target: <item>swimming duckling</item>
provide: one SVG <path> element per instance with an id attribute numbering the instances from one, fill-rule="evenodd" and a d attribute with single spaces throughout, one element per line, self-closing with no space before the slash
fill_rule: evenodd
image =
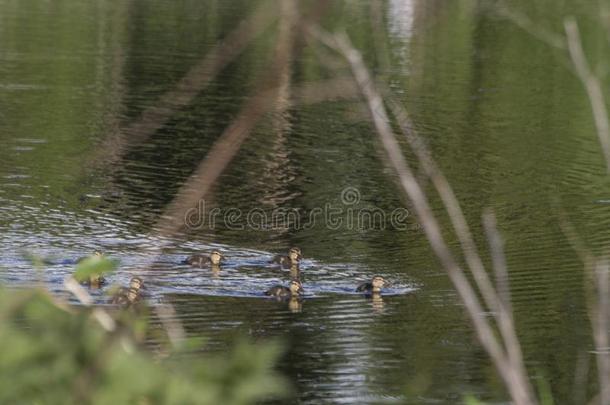
<path id="1" fill-rule="evenodd" d="M 281 285 L 277 285 L 271 288 L 265 292 L 265 295 L 272 296 L 280 298 L 297 297 L 301 295 L 303 291 L 302 284 L 297 280 L 292 280 L 289 285 L 289 288 Z"/>
<path id="2" fill-rule="evenodd" d="M 218 250 L 213 250 L 209 256 L 201 254 L 195 254 L 190 256 L 184 260 L 183 264 L 188 264 L 194 267 L 203 268 L 207 267 L 211 265 L 214 266 L 218 266 L 225 256 L 221 254 Z"/>
<path id="3" fill-rule="evenodd" d="M 362 292 L 366 294 L 379 294 L 382 288 L 386 283 L 383 277 L 379 276 L 374 276 L 371 282 L 366 282 L 359 285 L 356 290 L 358 292 Z"/>
<path id="4" fill-rule="evenodd" d="M 301 250 L 297 247 L 292 247 L 289 251 L 287 256 L 282 255 L 278 255 L 273 258 L 270 263 L 280 264 L 284 268 L 289 268 L 293 266 L 298 266 L 299 262 L 302 258 Z"/>
<path id="5" fill-rule="evenodd" d="M 138 302 L 142 297 L 143 280 L 139 277 L 133 277 L 130 281 L 129 288 L 121 287 L 113 296 L 110 301 L 111 304 L 126 306 L 126 307 L 134 304 Z"/>
<path id="6" fill-rule="evenodd" d="M 81 284 L 88 286 L 95 289 L 98 289 L 105 284 L 106 284 L 106 280 L 102 275 L 98 274 L 90 274 L 87 280 L 81 281 Z"/>

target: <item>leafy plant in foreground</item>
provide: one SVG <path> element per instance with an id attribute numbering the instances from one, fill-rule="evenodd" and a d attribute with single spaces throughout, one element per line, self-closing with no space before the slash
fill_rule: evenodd
<path id="1" fill-rule="evenodd" d="M 0 403 L 89 404 L 125 403 L 144 404 L 248 404 L 286 393 L 284 381 L 273 372 L 273 364 L 279 353 L 276 346 L 239 343 L 232 352 L 221 356 L 190 356 L 186 353 L 174 353 L 163 359 L 157 358 L 142 346 L 135 322 L 122 319 L 114 330 L 105 330 L 92 316 L 93 309 L 67 306 L 57 301 L 44 290 L 38 289 L 15 291 L 0 289 Z"/>

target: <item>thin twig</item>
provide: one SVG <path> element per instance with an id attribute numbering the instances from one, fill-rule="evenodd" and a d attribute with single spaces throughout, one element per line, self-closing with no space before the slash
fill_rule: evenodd
<path id="1" fill-rule="evenodd" d="M 221 70 L 236 58 L 252 41 L 266 30 L 276 18 L 274 11 L 276 5 L 275 1 L 265 1 L 262 6 L 237 26 L 223 41 L 219 41 L 207 54 L 180 79 L 172 89 L 160 96 L 158 100 L 150 107 L 144 110 L 137 119 L 106 139 L 92 161 L 97 164 L 103 164 L 108 167 L 120 160 L 130 147 L 145 142 L 149 137 L 166 124 L 171 117 L 180 109 L 191 103 L 196 96 L 211 83 Z"/>
<path id="2" fill-rule="evenodd" d="M 569 54 L 577 75 L 584 86 L 588 96 L 591 106 L 598 137 L 606 163 L 608 173 L 610 173 L 610 127 L 607 109 L 600 79 L 592 72 L 590 68 L 583 50 L 578 26 L 574 18 L 569 18 L 564 21 L 564 25 L 567 38 Z"/>
<path id="3" fill-rule="evenodd" d="M 593 330 L 596 347 L 596 356 L 598 369 L 600 388 L 600 405 L 610 405 L 610 385 L 608 382 L 610 378 L 610 340 L 608 335 L 609 317 L 609 311 L 608 306 L 610 303 L 609 296 L 610 292 L 609 279 L 609 265 L 607 259 L 601 259 L 597 264 L 595 269 L 597 292 L 598 301 L 597 299 L 596 317 L 592 322 L 594 326 Z"/>
<path id="4" fill-rule="evenodd" d="M 173 305 L 167 304 L 163 304 L 155 306 L 155 311 L 159 317 L 163 325 L 169 339 L 169 340 L 173 347 L 178 347 L 186 340 L 186 334 L 182 324 L 178 319 Z"/>
<path id="5" fill-rule="evenodd" d="M 402 131 L 419 161 L 425 174 L 430 178 L 446 208 L 453 227 L 460 243 L 468 266 L 474 277 L 475 282 L 484 299 L 486 305 L 492 313 L 498 324 L 505 348 L 508 354 L 508 359 L 512 364 L 517 373 L 525 375 L 525 370 L 522 359 L 522 354 L 515 327 L 509 300 L 497 293 L 492 284 L 484 267 L 463 212 L 455 195 L 447 180 L 430 154 L 424 142 L 418 135 L 405 109 L 395 100 L 390 91 L 386 87 L 385 93 L 388 100 L 388 104 Z M 502 262 L 504 257 L 502 252 L 501 256 Z"/>
<path id="6" fill-rule="evenodd" d="M 185 215 L 189 209 L 195 206 L 199 200 L 205 197 L 213 185 L 236 155 L 256 124 L 272 106 L 279 88 L 278 75 L 286 64 L 290 63 L 292 48 L 292 36 L 286 44 L 286 37 L 292 29 L 285 29 L 278 36 L 272 67 L 262 79 L 260 89 L 255 96 L 250 98 L 232 123 L 215 142 L 196 170 L 186 181 L 153 227 L 153 233 L 162 237 L 162 242 L 154 248 L 150 255 L 150 264 L 154 262 L 164 247 L 185 226 Z M 180 323 L 176 320 L 174 307 L 168 304 L 161 308 L 157 308 L 157 313 L 165 327 L 172 344 L 178 344 L 185 335 Z M 211 75 L 199 73 L 183 79 L 178 87 L 184 92 L 171 97 L 174 104 L 176 99 L 182 104 L 188 103 L 196 95 L 190 88 L 200 88 L 209 82 Z M 265 24 L 260 19 L 269 21 L 265 15 L 261 15 L 259 10 L 258 14 L 248 20 L 247 31 L 254 30 L 258 33 Z M 235 51 L 248 43 L 242 40 L 243 35 L 238 27 L 234 35 L 239 44 L 232 44 L 226 51 L 235 55 Z M 210 59 L 214 61 L 221 56 L 218 51 L 223 47 L 216 47 Z M 207 73 L 206 60 L 200 67 Z M 213 70 L 214 74 L 223 65 L 219 65 Z"/>
<path id="7" fill-rule="evenodd" d="M 492 267 L 495 271 L 496 285 L 496 290 L 505 307 L 506 312 L 512 317 L 512 306 L 510 296 L 510 290 L 507 267 L 505 258 L 503 241 L 497 228 L 497 222 L 495 216 L 492 211 L 486 211 L 483 216 L 483 222 L 489 243 L 492 261 Z"/>
<path id="8" fill-rule="evenodd" d="M 64 279 L 64 287 L 76 297 L 82 305 L 89 307 L 93 305 L 93 300 L 89 293 L 71 276 Z M 104 310 L 101 308 L 97 307 L 92 310 L 92 314 L 94 318 L 105 330 L 111 332 L 116 329 L 116 323 L 112 317 Z"/>
<path id="9" fill-rule="evenodd" d="M 424 172 L 434 185 L 446 208 L 453 227 L 460 243 L 467 264 L 473 274 L 476 284 L 481 292 L 486 305 L 496 318 L 500 313 L 507 312 L 495 291 L 478 252 L 467 222 L 458 200 L 447 179 L 432 158 L 423 140 L 418 136 L 408 115 L 404 109 L 391 95 L 389 90 L 385 89 L 384 93 L 389 102 L 389 106 L 411 148 L 416 155 Z"/>
<path id="10" fill-rule="evenodd" d="M 410 198 L 428 239 L 435 253 L 447 271 L 450 278 L 464 303 L 481 343 L 491 357 L 515 403 L 520 404 L 532 404 L 536 402 L 526 375 L 516 370 L 494 335 L 491 327 L 482 314 L 483 310 L 475 292 L 451 252 L 442 235 L 439 224 L 431 209 L 426 195 L 418 183 L 401 152 L 401 148 L 394 135 L 381 97 L 374 85 L 371 77 L 363 63 L 360 53 L 354 49 L 346 35 L 330 35 L 319 28 L 311 26 L 310 34 L 344 56 L 349 63 L 356 82 L 365 100 L 378 135 L 390 162 L 398 174 L 400 184 L 405 192 Z"/>
<path id="11" fill-rule="evenodd" d="M 503 2 L 497 2 L 495 10 L 498 15 L 510 21 L 520 28 L 534 37 L 552 47 L 564 50 L 566 46 L 561 36 L 550 31 L 543 29 L 540 25 L 533 22 L 530 18 L 523 14 L 511 9 Z"/>
<path id="12" fill-rule="evenodd" d="M 507 267 L 505 257 L 502 239 L 498 230 L 495 215 L 490 211 L 483 215 L 483 221 L 490 247 L 491 256 L 496 277 L 496 282 L 498 295 L 502 301 L 503 310 L 499 315 L 499 324 L 509 359 L 513 364 L 514 369 L 524 375 L 526 372 L 523 363 L 523 357 L 520 344 L 516 334 L 516 328 L 514 324 Z"/>
<path id="13" fill-rule="evenodd" d="M 291 60 L 293 42 L 292 35 L 289 39 L 285 38 L 292 30 L 284 30 L 278 38 L 274 57 L 270 64 L 271 68 L 261 80 L 261 90 L 247 102 L 231 125 L 227 128 L 214 144 L 199 166 L 180 189 L 178 193 L 154 227 L 156 233 L 166 238 L 173 236 L 185 225 L 184 216 L 188 210 L 196 205 L 198 200 L 204 198 L 212 186 L 235 156 L 257 123 L 273 105 L 280 87 L 279 74 Z"/>
<path id="14" fill-rule="evenodd" d="M 610 314 L 608 306 L 610 302 L 610 289 L 608 277 L 608 260 L 595 258 L 578 236 L 572 224 L 568 221 L 567 216 L 563 210 L 559 210 L 559 223 L 570 244 L 583 263 L 585 275 L 584 281 L 586 302 L 590 319 L 594 342 L 596 350 L 595 355 L 597 365 L 600 390 L 599 394 L 589 403 L 610 405 L 610 365 L 609 353 L 610 338 L 608 328 L 610 324 Z"/>
<path id="15" fill-rule="evenodd" d="M 425 174 L 430 178 L 446 208 L 451 222 L 459 241 L 468 266 L 474 277 L 475 282 L 487 306 L 491 311 L 498 324 L 505 348 L 514 373 L 527 375 L 523 364 L 521 348 L 516 334 L 510 301 L 507 296 L 503 297 L 493 287 L 479 254 L 463 212 L 457 199 L 448 181 L 435 162 L 422 139 L 417 133 L 407 113 L 400 103 L 396 101 L 390 91 L 386 88 L 385 93 L 388 100 L 388 104 L 402 131 L 419 161 Z M 504 266 L 504 253 L 498 250 L 496 260 L 498 265 Z M 489 230 L 493 236 L 497 234 L 494 221 Z M 494 265 L 496 271 L 506 274 L 506 269 L 499 269 Z M 503 275 L 499 277 L 507 280 L 507 275 Z M 508 287 L 504 291 L 508 294 Z"/>

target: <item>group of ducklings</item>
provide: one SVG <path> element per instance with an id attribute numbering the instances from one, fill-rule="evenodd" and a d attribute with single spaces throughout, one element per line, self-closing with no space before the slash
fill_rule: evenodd
<path id="1" fill-rule="evenodd" d="M 288 286 L 280 285 L 276 285 L 265 291 L 264 295 L 280 298 L 298 298 L 303 294 L 304 290 L 300 278 L 300 273 L 299 264 L 303 257 L 300 248 L 296 247 L 289 248 L 288 255 L 276 255 L 270 260 L 269 264 L 279 264 L 284 268 L 291 269 L 291 280 Z M 217 250 L 213 250 L 209 255 L 199 254 L 192 255 L 186 258 L 183 263 L 199 268 L 214 267 L 218 268 L 226 257 Z M 371 281 L 363 283 L 357 286 L 356 291 L 367 295 L 380 294 L 382 289 L 387 283 L 383 277 L 377 275 L 373 277 Z"/>
<path id="2" fill-rule="evenodd" d="M 279 284 L 272 287 L 265 291 L 265 295 L 281 299 L 298 299 L 304 292 L 300 277 L 299 263 L 303 258 L 301 249 L 297 247 L 291 247 L 286 255 L 276 255 L 270 260 L 269 264 L 278 264 L 284 268 L 291 270 L 291 280 L 287 286 Z M 138 277 L 132 277 L 128 288 L 122 287 L 112 296 L 109 303 L 127 307 L 135 304 L 141 300 L 144 286 L 142 278 Z M 210 268 L 219 270 L 225 256 L 217 250 L 213 250 L 210 254 L 195 254 L 186 258 L 182 263 L 199 268 Z M 370 282 L 365 282 L 357 286 L 355 291 L 369 296 L 374 295 L 379 295 L 387 282 L 383 277 L 375 275 Z M 82 283 L 94 288 L 99 288 L 107 282 L 100 274 L 93 274 Z M 96 251 L 93 257 L 102 257 L 103 253 Z M 78 263 L 86 258 L 81 258 L 76 262 Z"/>
<path id="3" fill-rule="evenodd" d="M 138 303 L 142 299 L 144 284 L 142 278 L 136 276 L 131 278 L 128 288 L 120 287 L 110 298 L 109 303 L 125 307 L 129 307 Z M 106 279 L 101 274 L 91 273 L 86 280 L 81 281 L 81 283 L 91 288 L 98 289 L 106 284 Z M 96 258 L 100 258 L 104 256 L 100 251 L 95 251 L 92 257 Z M 75 261 L 78 264 L 90 257 L 81 257 Z"/>

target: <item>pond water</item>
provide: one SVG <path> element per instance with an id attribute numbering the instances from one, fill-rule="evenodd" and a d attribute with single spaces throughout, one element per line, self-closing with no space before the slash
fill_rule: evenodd
<path id="1" fill-rule="evenodd" d="M 388 167 L 360 101 L 352 98 L 302 103 L 290 97 L 300 85 L 349 75 L 349 70 L 328 49 L 296 39 L 292 60 L 281 74 L 282 89 L 271 112 L 259 122 L 195 214 L 196 226 L 167 238 L 156 235 L 152 228 L 224 129 L 231 124 L 268 69 L 280 33 L 273 22 L 205 86 L 184 98 L 175 95 L 181 79 L 195 70 L 217 43 L 260 6 L 260 2 L 238 0 L 97 2 L 0 0 L 0 282 L 16 288 L 42 280 L 55 293 L 64 295 L 62 283 L 77 258 L 100 249 L 121 263 L 109 282 L 125 285 L 134 273 L 144 276 L 150 303 L 172 302 L 189 336 L 206 337 L 209 351 L 222 350 L 244 333 L 256 339 L 281 338 L 288 346 L 280 368 L 294 384 L 294 396 L 302 403 L 457 403 L 468 393 L 491 402 L 508 398 L 485 352 L 480 347 L 451 284 L 429 248 L 428 243 Z M 602 252 L 609 246 L 610 186 L 585 95 L 563 55 L 495 14 L 483 1 L 390 0 L 330 2 L 318 14 L 324 28 L 347 31 L 372 71 L 393 90 L 406 107 L 459 197 L 482 253 L 488 250 L 479 220 L 484 209 L 494 209 L 505 241 L 517 330 L 531 377 L 549 384 L 557 403 L 578 403 L 583 387 L 576 379 L 577 364 L 591 357 L 592 342 L 583 286 L 583 268 L 558 224 L 565 215 L 591 250 Z M 297 306 L 264 298 L 263 292 L 272 285 L 289 281 L 290 273 L 266 264 L 272 254 L 285 253 L 290 246 L 300 246 L 305 258 L 302 269 L 305 297 Z M 540 8 L 521 0 L 513 5 L 549 30 L 561 30 L 562 16 L 571 13 L 571 2 Z M 180 264 L 188 254 L 219 248 L 228 258 L 218 274 Z M 379 273 L 393 284 L 379 300 L 354 294 L 355 287 Z M 25 251 L 51 259 L 42 273 L 37 273 L 23 256 Z M 595 44 L 606 39 L 589 26 L 582 36 Z M 320 6 L 314 1 L 300 4 L 305 15 Z M 431 200 L 449 230 L 440 202 Z M 276 215 L 289 220 L 288 226 L 277 226 Z M 100 303 L 105 301 L 104 291 L 92 291 Z M 165 110 L 156 109 L 162 99 Z"/>

